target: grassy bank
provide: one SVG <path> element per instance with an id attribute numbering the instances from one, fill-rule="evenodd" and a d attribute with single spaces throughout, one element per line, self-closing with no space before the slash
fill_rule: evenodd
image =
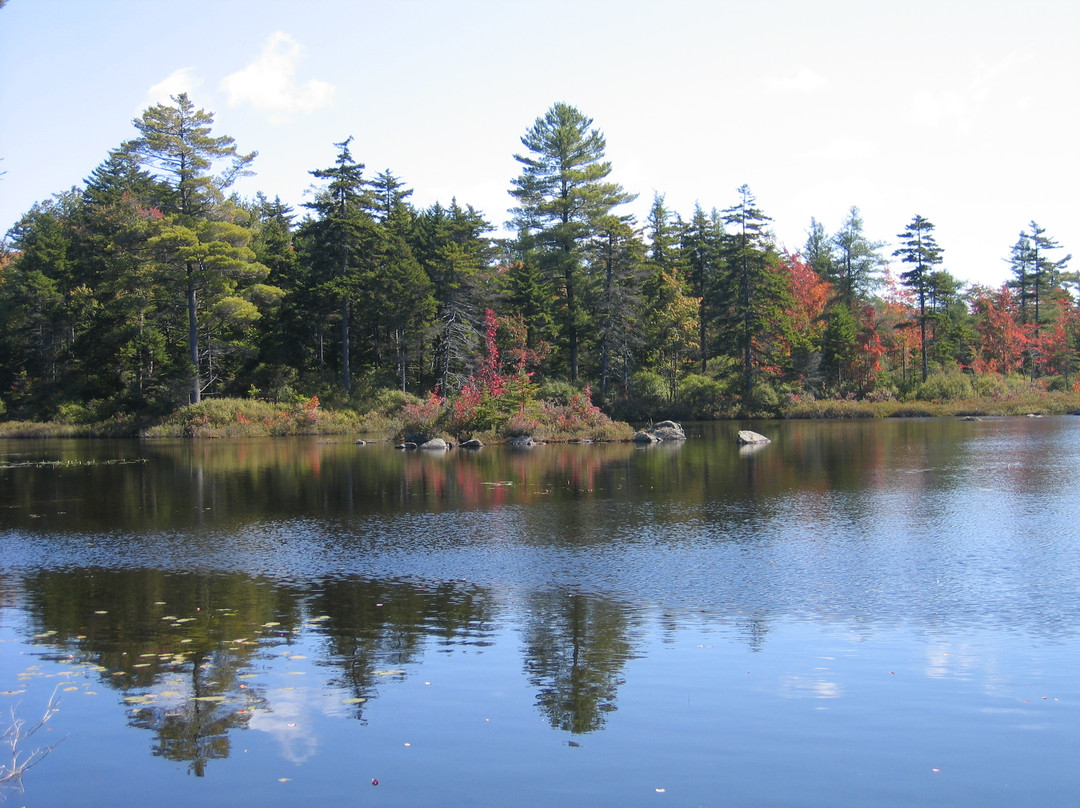
<path id="1" fill-rule="evenodd" d="M 1031 391 L 1012 395 L 932 401 L 885 401 L 877 402 L 846 400 L 802 400 L 786 405 L 777 417 L 786 419 L 942 417 L 1047 415 L 1080 414 L 1080 394 L 1068 392 L 1049 392 Z"/>
<path id="2" fill-rule="evenodd" d="M 8 421 L 0 424 L 0 438 L 131 437 L 233 438 L 302 435 L 362 435 L 387 440 L 418 431 L 442 434 L 435 416 L 425 417 L 423 403 L 373 409 L 361 415 L 350 409 L 323 409 L 316 399 L 289 405 L 246 399 L 214 399 L 186 407 L 162 419 L 128 416 L 90 423 Z M 1031 391 L 1002 397 L 969 398 L 944 401 L 910 401 L 800 400 L 786 404 L 774 417 L 782 419 L 831 419 L 1047 415 L 1080 414 L 1080 393 Z M 634 430 L 626 423 L 609 419 L 595 410 L 546 404 L 528 418 L 514 418 L 502 429 L 475 430 L 468 433 L 488 443 L 502 442 L 517 434 L 531 434 L 537 439 L 551 442 L 585 440 L 608 441 L 630 440 Z M 460 440 L 464 435 L 447 432 L 446 437 Z"/>

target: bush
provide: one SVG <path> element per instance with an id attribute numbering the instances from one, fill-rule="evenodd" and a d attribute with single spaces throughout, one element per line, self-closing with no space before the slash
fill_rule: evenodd
<path id="1" fill-rule="evenodd" d="M 969 377 L 961 372 L 954 371 L 931 374 L 928 379 L 917 387 L 915 393 L 915 399 L 922 401 L 947 401 L 970 398 L 975 394 Z"/>
<path id="2" fill-rule="evenodd" d="M 536 398 L 543 401 L 548 401 L 564 407 L 573 397 L 579 393 L 580 389 L 573 384 L 563 379 L 544 379 L 537 385 Z"/>
<path id="3" fill-rule="evenodd" d="M 775 415 L 780 410 L 780 395 L 772 386 L 764 382 L 759 382 L 752 388 L 747 414 L 753 417 L 763 417 Z"/>
<path id="4" fill-rule="evenodd" d="M 696 420 L 723 418 L 730 406 L 724 384 L 707 376 L 696 374 L 689 374 L 680 381 L 678 391 L 678 398 L 681 410 L 685 412 L 688 418 Z"/>

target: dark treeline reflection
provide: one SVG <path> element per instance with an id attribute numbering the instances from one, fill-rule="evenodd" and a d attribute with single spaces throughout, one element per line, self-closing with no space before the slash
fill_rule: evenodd
<path id="1" fill-rule="evenodd" d="M 255 713 L 274 710 L 273 697 L 258 674 L 272 659 L 290 655 L 299 644 L 320 649 L 311 663 L 328 674 L 317 686 L 343 695 L 353 718 L 364 720 L 364 707 L 379 697 L 379 685 L 416 672 L 426 654 L 487 647 L 495 642 L 501 609 L 492 592 L 465 582 L 419 582 L 353 578 L 313 581 L 301 587 L 242 574 L 187 574 L 145 570 L 82 569 L 35 572 L 18 581 L 4 577 L 2 603 L 23 608 L 29 617 L 28 638 L 42 658 L 73 666 L 115 693 L 132 726 L 153 733 L 152 754 L 188 764 L 189 772 L 202 777 L 210 761 L 230 756 L 234 731 L 247 728 Z M 540 714 L 556 729 L 585 734 L 602 728 L 605 714 L 615 709 L 622 668 L 633 655 L 634 637 L 641 618 L 620 603 L 582 594 L 539 592 L 529 595 L 521 629 L 523 666 Z"/>
<path id="2" fill-rule="evenodd" d="M 350 442 L 311 438 L 220 441 L 5 441 L 0 446 L 0 524 L 39 531 L 172 530 L 198 526 L 227 527 L 275 517 L 320 516 L 343 517 L 377 513 L 424 512 L 586 499 L 688 503 L 718 500 L 756 501 L 793 488 L 840 491 L 864 487 L 884 465 L 955 463 L 978 426 L 943 419 L 939 422 L 835 423 L 803 422 L 753 425 L 778 439 L 771 446 L 740 449 L 733 440 L 740 424 L 692 424 L 689 442 L 645 447 L 629 444 L 541 446 L 529 451 L 512 451 L 499 447 L 442 453 L 396 451 L 385 444 L 357 447 Z"/>

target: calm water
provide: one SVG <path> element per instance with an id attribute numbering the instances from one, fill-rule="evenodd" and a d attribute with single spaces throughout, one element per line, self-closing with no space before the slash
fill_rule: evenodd
<path id="1" fill-rule="evenodd" d="M 0 441 L 0 715 L 37 720 L 55 692 L 60 708 L 25 748 L 63 741 L 24 778 L 25 792 L 3 792 L 13 806 L 351 805 L 406 806 L 1074 806 L 1080 798 L 1080 418 L 756 424 L 774 443 L 751 451 L 734 445 L 737 424 L 691 425 L 684 445 L 545 446 L 521 453 L 497 448 L 435 455 L 321 440 L 165 442 Z"/>

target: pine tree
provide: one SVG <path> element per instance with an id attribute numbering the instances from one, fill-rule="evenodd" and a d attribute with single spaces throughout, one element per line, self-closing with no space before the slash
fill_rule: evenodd
<path id="1" fill-rule="evenodd" d="M 789 292 L 785 278 L 776 268 L 777 259 L 766 224 L 770 219 L 756 205 L 756 199 L 746 184 L 738 188 L 739 202 L 723 212 L 728 231 L 725 241 L 725 268 L 721 277 L 720 320 L 725 341 L 741 358 L 743 407 L 749 407 L 752 397 L 757 356 L 763 358 L 768 354 L 770 340 L 786 323 L 783 313 L 789 306 Z"/>
<path id="2" fill-rule="evenodd" d="M 143 168 L 164 181 L 170 192 L 165 212 L 176 214 L 179 218 L 173 225 L 189 230 L 198 229 L 195 220 L 209 218 L 222 199 L 224 191 L 237 179 L 249 173 L 249 166 L 258 153 L 238 154 L 233 137 L 210 135 L 214 119 L 211 113 L 194 107 L 187 93 L 172 97 L 172 105 L 160 104 L 146 110 L 133 122 L 140 136 L 124 144 L 123 151 L 136 159 Z M 188 351 L 191 370 L 190 403 L 199 403 L 202 391 L 198 330 L 198 305 L 199 267 L 195 262 L 184 262 L 188 319 Z M 214 174 L 215 165 L 224 160 L 229 163 Z"/>
<path id="3" fill-rule="evenodd" d="M 910 264 L 911 268 L 901 274 L 901 282 L 916 294 L 919 306 L 920 350 L 922 357 L 922 379 L 925 383 L 928 376 L 927 343 L 927 304 L 931 289 L 931 276 L 934 266 L 942 262 L 942 251 L 933 236 L 934 224 L 917 214 L 903 233 L 899 234 L 901 245 L 893 254 L 899 257 L 903 263 Z"/>
<path id="4" fill-rule="evenodd" d="M 723 260 L 722 247 L 726 237 L 722 222 L 717 215 L 708 216 L 700 205 L 696 205 L 690 221 L 683 228 L 680 247 L 691 294 L 697 299 L 698 343 L 700 359 L 700 372 L 704 375 L 710 354 L 709 331 L 717 315 L 714 293 Z"/>
<path id="5" fill-rule="evenodd" d="M 835 265 L 837 277 L 834 282 L 841 291 L 846 304 L 850 308 L 870 297 L 875 281 L 875 274 L 882 262 L 877 252 L 885 245 L 881 242 L 870 242 L 863 233 L 863 221 L 858 208 L 853 206 L 839 231 L 833 236 L 832 241 L 835 248 Z"/>
<path id="6" fill-rule="evenodd" d="M 355 161 L 349 147 L 353 139 L 351 135 L 342 142 L 333 144 L 339 149 L 334 166 L 309 172 L 316 178 L 328 181 L 327 185 L 314 201 L 305 205 L 317 214 L 318 220 L 304 229 L 310 240 L 309 258 L 317 262 L 327 274 L 331 265 L 336 269 L 336 278 L 324 281 L 326 290 L 331 292 L 339 303 L 341 382 L 345 393 L 350 394 L 352 387 L 351 331 L 352 303 L 363 284 L 358 277 L 366 269 L 363 265 L 368 256 L 364 254 L 363 242 L 371 239 L 374 222 L 368 212 L 372 203 L 363 175 L 364 165 Z"/>
<path id="7" fill-rule="evenodd" d="M 585 246 L 596 230 L 597 222 L 616 207 L 634 199 L 619 185 L 606 180 L 611 172 L 611 163 L 604 160 L 606 141 L 601 131 L 592 127 L 594 122 L 572 106 L 559 102 L 539 118 L 520 140 L 529 153 L 514 157 L 523 167 L 522 172 L 512 183 L 511 194 L 519 204 L 512 210 L 514 227 L 535 239 L 542 267 L 557 279 L 562 305 L 561 318 L 569 355 L 568 368 L 573 382 L 579 378 L 579 358 L 582 330 L 586 322 L 585 310 L 580 299 Z"/>

